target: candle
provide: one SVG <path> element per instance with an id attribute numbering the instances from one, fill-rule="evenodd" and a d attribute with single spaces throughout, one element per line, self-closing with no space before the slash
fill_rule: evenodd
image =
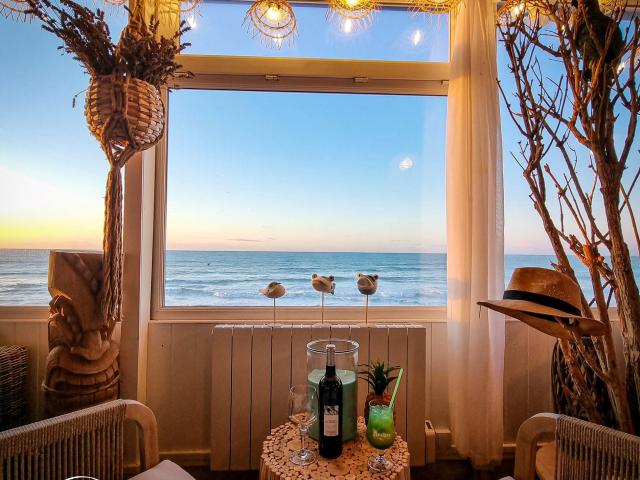
<path id="1" fill-rule="evenodd" d="M 342 382 L 343 388 L 343 413 L 342 424 L 343 442 L 351 440 L 355 438 L 357 433 L 357 377 L 355 371 L 338 369 L 335 372 Z M 318 389 L 318 385 L 325 373 L 325 369 L 313 369 L 308 376 L 308 384 Z M 309 433 L 312 439 L 318 440 L 319 434 L 318 422 L 316 421 L 311 428 Z M 313 411 L 317 413 L 317 403 L 312 406 Z"/>

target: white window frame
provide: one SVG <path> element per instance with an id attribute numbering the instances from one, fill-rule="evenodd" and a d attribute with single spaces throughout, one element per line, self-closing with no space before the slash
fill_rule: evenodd
<path id="1" fill-rule="evenodd" d="M 344 93 L 446 96 L 448 91 L 449 62 L 433 62 L 383 61 L 249 57 L 203 55 L 181 55 L 177 62 L 194 74 L 193 78 L 176 79 L 169 87 L 176 89 L 194 89 L 328 93 Z M 166 228 L 167 140 L 166 134 L 156 148 L 156 167 L 153 269 L 151 299 L 151 321 L 200 321 L 232 323 L 263 322 L 270 318 L 271 306 L 243 307 L 189 307 L 164 305 L 164 268 Z M 446 305 L 434 307 L 409 307 L 389 306 L 369 307 L 369 319 L 372 323 L 390 321 L 398 322 L 441 321 L 446 318 Z M 317 323 L 320 317 L 319 307 L 292 307 L 278 307 L 278 322 Z M 359 306 L 326 307 L 324 317 L 327 322 L 358 323 L 363 321 L 363 308 Z M 170 107 L 166 91 L 164 96 L 168 111 Z"/>

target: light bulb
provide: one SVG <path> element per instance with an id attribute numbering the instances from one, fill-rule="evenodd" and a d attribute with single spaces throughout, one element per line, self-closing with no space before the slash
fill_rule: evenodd
<path id="1" fill-rule="evenodd" d="M 422 34 L 421 30 L 417 30 L 413 33 L 412 38 L 412 42 L 414 46 L 416 46 L 421 42 L 422 38 Z"/>
<path id="2" fill-rule="evenodd" d="M 348 34 L 349 32 L 350 34 L 353 28 L 353 23 L 351 19 L 346 19 L 343 26 L 343 31 Z"/>
<path id="3" fill-rule="evenodd" d="M 523 3 L 521 3 L 512 8 L 511 11 L 512 16 L 516 17 L 523 13 L 525 9 L 525 4 Z"/>
<path id="4" fill-rule="evenodd" d="M 197 26 L 197 22 L 195 18 L 195 16 L 191 15 L 187 18 L 187 22 L 188 26 L 192 29 L 195 29 Z"/>
<path id="5" fill-rule="evenodd" d="M 626 66 L 626 64 L 623 60 L 618 66 L 617 68 L 617 72 L 618 74 L 622 73 Z"/>
<path id="6" fill-rule="evenodd" d="M 280 20 L 281 16 L 281 12 L 277 5 L 271 5 L 268 9 L 266 13 L 267 18 L 271 21 L 273 22 L 277 22 Z"/>
<path id="7" fill-rule="evenodd" d="M 347 5 L 352 8 L 357 6 L 359 4 L 359 0 L 346 0 Z"/>

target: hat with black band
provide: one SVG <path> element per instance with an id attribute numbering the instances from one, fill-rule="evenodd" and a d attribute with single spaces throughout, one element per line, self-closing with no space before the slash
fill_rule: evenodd
<path id="1" fill-rule="evenodd" d="M 515 268 L 502 300 L 490 300 L 478 302 L 478 304 L 520 320 L 542 332 L 558 338 L 572 339 L 572 330 L 579 335 L 602 336 L 606 331 L 606 327 L 602 322 L 582 315 L 580 287 L 567 275 L 550 269 L 531 267 Z"/>

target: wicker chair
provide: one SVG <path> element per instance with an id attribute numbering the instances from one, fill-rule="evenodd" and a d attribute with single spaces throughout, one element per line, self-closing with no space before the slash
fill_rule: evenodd
<path id="1" fill-rule="evenodd" d="M 155 416 L 149 408 L 139 402 L 131 400 L 116 400 L 71 413 L 8 430 L 0 433 L 0 479 L 13 480 L 41 479 L 46 480 L 62 480 L 76 476 L 85 476 L 103 480 L 121 480 L 123 476 L 124 443 L 123 438 L 124 422 L 129 419 L 136 424 L 140 435 L 141 465 L 146 471 L 133 478 L 137 480 L 158 479 L 194 479 L 176 465 L 166 460 L 159 464 L 157 429 Z"/>
<path id="2" fill-rule="evenodd" d="M 589 479 L 636 480 L 640 478 L 640 438 L 632 435 L 571 417 L 548 413 L 541 413 L 526 420 L 519 428 L 516 441 L 515 480 L 535 480 L 537 473 L 542 480 L 585 480 Z M 538 449 L 538 443 L 545 438 L 553 439 L 555 435 L 555 440 Z"/>

